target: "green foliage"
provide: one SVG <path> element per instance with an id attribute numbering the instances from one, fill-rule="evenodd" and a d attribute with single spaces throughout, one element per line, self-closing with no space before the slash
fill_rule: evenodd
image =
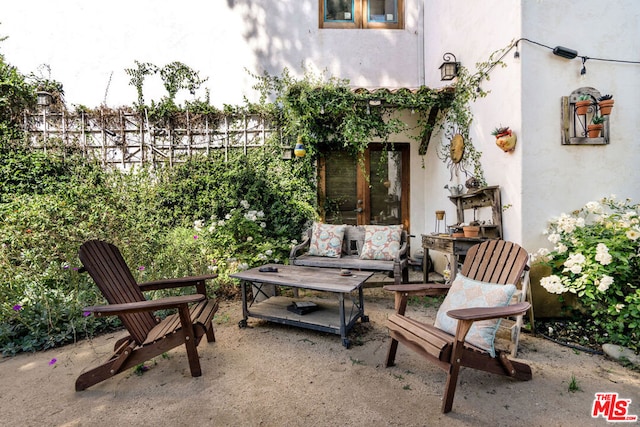
<path id="1" fill-rule="evenodd" d="M 262 104 L 273 98 L 272 104 L 264 108 L 277 118 L 285 139 L 292 143 L 298 140 L 305 144 L 308 162 L 317 157 L 322 150 L 344 150 L 355 155 L 362 153 L 375 138 L 386 142 L 391 135 L 407 130 L 407 124 L 391 115 L 398 110 L 411 110 L 420 116 L 421 137 L 427 134 L 429 130 L 425 115 L 432 107 L 445 108 L 451 103 L 450 94 L 445 91 L 438 91 L 423 87 L 416 91 L 402 90 L 393 92 L 386 90 L 370 91 L 366 90 L 352 91 L 347 80 L 323 76 L 315 76 L 307 73 L 303 79 L 297 80 L 285 69 L 281 76 L 253 76 L 259 81 L 254 87 L 260 91 Z"/>
<path id="2" fill-rule="evenodd" d="M 79 274 L 78 248 L 85 240 L 97 238 L 110 241 L 118 246 L 137 279 L 141 281 L 217 272 L 221 275 L 212 290 L 235 283 L 228 276 L 237 270 L 269 261 L 283 262 L 287 260 L 292 240 L 298 238 L 309 221 L 315 218 L 314 189 L 309 178 L 296 162 L 281 160 L 279 150 L 269 146 L 251 151 L 245 156 L 240 153 L 232 154 L 230 163 L 215 155 L 210 158 L 196 158 L 171 168 L 150 169 L 140 168 L 130 173 L 116 170 L 104 170 L 97 164 L 74 155 L 58 155 L 54 149 L 44 153 L 27 149 L 0 150 L 0 219 L 3 224 L 0 233 L 0 349 L 5 354 L 50 348 L 118 326 L 117 318 L 84 317 L 81 308 L 105 302 L 87 274 Z"/>
<path id="3" fill-rule="evenodd" d="M 623 345 L 640 352 L 640 207 L 629 200 L 617 201 L 612 197 L 588 203 L 582 208 L 570 214 L 563 214 L 551 221 L 547 229 L 548 238 L 555 246 L 551 252 L 544 248 L 538 251 L 537 258 L 552 270 L 550 275 L 541 279 L 541 285 L 549 292 L 561 295 L 568 292 L 576 295 L 580 304 L 578 315 L 591 317 L 594 324 L 605 330 L 605 336 L 598 337 L 599 342 Z"/>
<path id="4" fill-rule="evenodd" d="M 4 55 L 0 54 L 0 141 L 14 139 L 18 138 L 21 134 L 22 115 L 25 110 L 34 107 L 36 99 L 35 94 L 35 88 L 16 68 L 5 61 Z"/>

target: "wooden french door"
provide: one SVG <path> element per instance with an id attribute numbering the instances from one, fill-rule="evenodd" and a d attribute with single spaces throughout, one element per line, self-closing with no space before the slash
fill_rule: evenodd
<path id="1" fill-rule="evenodd" d="M 409 230 L 409 144 L 394 144 L 392 149 L 385 148 L 380 144 L 372 144 L 359 159 L 344 151 L 333 151 L 324 153 L 319 162 L 318 175 L 318 197 L 321 216 L 326 223 L 333 223 L 357 225 L 372 224 L 403 224 L 405 229 Z"/>

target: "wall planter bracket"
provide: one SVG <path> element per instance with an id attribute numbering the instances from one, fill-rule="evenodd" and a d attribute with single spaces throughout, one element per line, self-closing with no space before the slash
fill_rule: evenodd
<path id="1" fill-rule="evenodd" d="M 609 115 L 603 115 L 598 100 L 602 97 L 599 91 L 590 87 L 583 87 L 573 91 L 569 96 L 561 97 L 562 126 L 562 145 L 605 145 L 609 143 L 610 134 L 609 119 Z M 598 136 L 589 136 L 589 130 L 595 117 L 603 120 L 601 130 Z"/>

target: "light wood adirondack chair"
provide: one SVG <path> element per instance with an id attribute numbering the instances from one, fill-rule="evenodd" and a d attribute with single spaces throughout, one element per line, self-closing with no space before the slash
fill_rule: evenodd
<path id="1" fill-rule="evenodd" d="M 385 365 L 394 366 L 398 343 L 402 343 L 448 373 L 442 406 L 442 413 L 451 412 L 460 367 L 464 366 L 514 378 L 520 380 L 530 380 L 532 376 L 530 367 L 526 364 L 508 359 L 506 353 L 498 351 L 496 357 L 492 357 L 488 352 L 465 342 L 465 338 L 474 321 L 523 315 L 531 306 L 527 301 L 501 307 L 469 308 L 447 311 L 448 316 L 458 320 L 455 336 L 430 325 L 405 316 L 408 295 L 436 295 L 448 292 L 449 285 L 402 285 L 386 286 L 385 289 L 395 291 L 396 313 L 389 317 L 387 324 L 392 339 L 390 345 Z M 500 240 L 491 240 L 474 246 L 468 252 L 461 273 L 470 279 L 498 284 L 517 284 L 527 267 L 528 253 L 517 244 Z"/>
<path id="2" fill-rule="evenodd" d="M 110 305 L 88 307 L 84 309 L 98 316 L 118 315 L 130 335 L 117 341 L 114 346 L 114 353 L 102 364 L 81 374 L 76 381 L 76 391 L 81 391 L 141 363 L 183 344 L 186 348 L 191 374 L 195 377 L 202 375 L 197 348 L 202 336 L 206 335 L 209 342 L 215 342 L 212 320 L 218 308 L 217 300 L 207 299 L 205 281 L 217 277 L 215 274 L 162 280 L 152 282 L 137 284 L 131 272 L 117 247 L 104 241 L 93 240 L 85 243 L 80 247 L 79 256 L 85 270 L 89 273 L 107 300 Z M 142 291 L 166 289 L 194 286 L 198 294 L 162 298 L 155 300 L 146 300 Z M 152 312 L 164 309 L 177 309 L 177 313 L 170 315 L 161 321 L 154 316 Z"/>

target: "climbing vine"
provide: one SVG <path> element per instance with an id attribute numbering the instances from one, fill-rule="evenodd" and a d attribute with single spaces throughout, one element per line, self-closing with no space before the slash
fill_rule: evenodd
<path id="1" fill-rule="evenodd" d="M 321 151 L 340 149 L 356 155 L 365 151 L 370 142 L 376 138 L 387 144 L 389 136 L 408 130 L 408 124 L 393 115 L 395 111 L 404 109 L 409 110 L 418 115 L 419 139 L 427 141 L 435 123 L 428 123 L 428 114 L 431 109 L 445 109 L 451 102 L 451 92 L 447 90 L 439 90 L 422 87 L 416 90 L 402 89 L 392 91 L 384 89 L 375 90 L 351 89 L 348 80 L 333 77 L 317 76 L 308 73 L 298 81 L 285 69 L 281 76 L 253 76 L 259 80 L 255 86 L 261 93 L 261 102 L 274 98 L 272 114 L 276 117 L 286 140 L 303 142 L 310 158 L 315 158 Z"/>

